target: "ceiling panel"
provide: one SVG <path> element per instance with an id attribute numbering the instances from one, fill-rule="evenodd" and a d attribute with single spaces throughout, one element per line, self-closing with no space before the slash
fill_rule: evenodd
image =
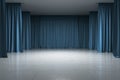
<path id="1" fill-rule="evenodd" d="M 43 15 L 84 15 L 89 13 L 89 11 L 96 11 L 98 6 L 98 3 L 110 3 L 114 1 L 115 0 L 6 0 L 6 2 L 13 2 L 22 3 L 22 7 L 23 11 L 29 11 L 32 13 L 30 14 Z"/>

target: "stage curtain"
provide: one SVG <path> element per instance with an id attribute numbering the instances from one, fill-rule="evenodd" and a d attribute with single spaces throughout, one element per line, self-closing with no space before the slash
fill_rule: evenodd
<path id="1" fill-rule="evenodd" d="M 78 17 L 76 16 L 32 16 L 31 20 L 32 24 L 32 47 L 35 48 L 45 48 L 52 49 L 50 48 L 56 49 L 71 48 L 75 48 L 75 49 L 79 47 L 78 34 Z"/>
<path id="2" fill-rule="evenodd" d="M 6 46 L 6 28 L 5 15 L 5 0 L 0 0 L 0 57 L 7 57 Z"/>
<path id="3" fill-rule="evenodd" d="M 89 17 L 89 49 L 92 50 L 96 50 L 98 48 L 96 47 L 97 41 L 97 34 L 98 20 L 98 12 L 90 12 Z"/>
<path id="4" fill-rule="evenodd" d="M 7 40 L 7 51 L 10 52 L 22 52 L 23 51 L 22 46 L 22 17 L 21 4 L 17 3 L 6 3 L 6 20 L 7 24 L 6 22 L 7 32 L 7 36 L 6 34 Z"/>
<path id="5" fill-rule="evenodd" d="M 112 29 L 111 31 L 112 27 L 112 12 L 113 4 L 111 3 L 99 3 L 98 10 L 98 34 L 97 32 L 98 36 L 97 42 L 98 40 L 97 44 L 98 42 L 97 47 L 97 51 L 100 52 L 111 52 L 112 48 Z"/>
<path id="6" fill-rule="evenodd" d="M 40 49 L 41 48 L 40 45 L 40 16 L 31 16 L 31 48 L 34 49 Z M 43 37 L 45 37 L 44 35 Z M 42 34 L 41 33 L 41 35 L 42 35 Z"/>
<path id="7" fill-rule="evenodd" d="M 23 50 L 30 50 L 31 48 L 31 17 L 30 12 L 22 12 L 22 22 L 23 26 L 22 24 L 23 30 L 22 29 L 23 33 L 23 37 L 22 40 L 23 38 L 22 44 L 23 42 Z"/>
<path id="8" fill-rule="evenodd" d="M 113 33 L 113 53 L 115 57 L 120 58 L 120 0 L 113 0 L 115 1 L 114 4 L 114 20 Z"/>
<path id="9" fill-rule="evenodd" d="M 79 36 L 78 34 L 79 38 L 78 36 L 79 40 L 79 45 L 80 49 L 88 49 L 89 47 L 89 16 L 79 16 L 78 21 L 78 32 Z"/>

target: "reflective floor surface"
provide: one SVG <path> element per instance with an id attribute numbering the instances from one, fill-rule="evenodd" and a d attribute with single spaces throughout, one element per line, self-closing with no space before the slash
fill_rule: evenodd
<path id="1" fill-rule="evenodd" d="M 0 62 L 0 80 L 120 80 L 120 59 L 116 58 L 113 57 L 112 53 L 98 53 L 94 51 L 80 50 L 35 50 L 34 51 L 30 51 L 18 54 L 12 53 L 11 55 L 9 52 L 8 57 L 9 58 L 3 59 L 1 57 Z"/>

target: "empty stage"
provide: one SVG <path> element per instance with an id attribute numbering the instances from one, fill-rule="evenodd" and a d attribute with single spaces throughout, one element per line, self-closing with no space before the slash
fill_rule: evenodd
<path id="1" fill-rule="evenodd" d="M 119 80 L 120 78 L 120 59 L 114 58 L 112 54 L 110 53 L 98 53 L 94 51 L 80 50 L 36 50 L 34 51 L 30 51 L 19 54 L 11 53 L 13 54 L 8 54 L 8 58 L 2 59 L 0 59 L 0 80 Z"/>

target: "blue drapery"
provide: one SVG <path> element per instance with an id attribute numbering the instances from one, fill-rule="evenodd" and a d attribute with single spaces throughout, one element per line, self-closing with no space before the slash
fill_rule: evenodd
<path id="1" fill-rule="evenodd" d="M 79 47 L 82 49 L 88 49 L 89 47 L 89 16 L 79 16 L 78 19 L 78 33 L 79 43 Z"/>
<path id="2" fill-rule="evenodd" d="M 113 52 L 114 56 L 120 58 L 120 0 L 115 0 L 114 5 L 114 13 L 115 11 L 114 16 L 114 22 L 113 35 Z"/>
<path id="3" fill-rule="evenodd" d="M 5 22 L 6 24 L 5 19 L 5 0 L 0 0 L 0 57 L 7 57 L 6 46 L 6 25 Z"/>
<path id="4" fill-rule="evenodd" d="M 92 50 L 96 50 L 97 48 L 97 44 L 96 46 L 97 42 L 97 34 L 98 20 L 98 12 L 90 12 L 89 17 L 89 49 Z"/>
<path id="5" fill-rule="evenodd" d="M 78 17 L 76 16 L 33 16 L 31 17 L 32 27 L 32 48 L 53 48 L 57 49 L 61 48 L 59 49 L 64 48 L 79 48 L 78 33 Z"/>
<path id="6" fill-rule="evenodd" d="M 98 41 L 97 47 L 97 51 L 100 52 L 111 52 L 112 48 L 112 12 L 113 4 L 111 3 L 100 3 L 98 9 L 98 34 L 97 32 L 98 36 L 97 42 Z"/>
<path id="7" fill-rule="evenodd" d="M 17 3 L 7 3 L 6 6 L 6 19 L 7 25 L 6 23 L 7 30 L 6 28 L 7 32 L 7 36 L 6 34 L 7 38 L 7 51 L 10 52 L 22 52 L 22 17 L 21 4 Z"/>
<path id="8" fill-rule="evenodd" d="M 40 28 L 39 30 L 40 26 L 40 17 L 38 16 L 31 16 L 31 48 L 33 49 L 37 49 L 41 48 L 40 45 Z"/>
<path id="9" fill-rule="evenodd" d="M 30 12 L 23 12 L 22 15 L 22 22 L 23 26 L 22 24 L 23 30 L 22 29 L 23 33 L 23 42 L 22 40 L 23 46 L 23 50 L 30 50 L 31 48 L 31 19 Z"/>
<path id="10" fill-rule="evenodd" d="M 120 2 L 119 0 L 115 0 L 114 16 L 112 18 L 113 13 L 112 12 L 113 4 L 111 3 L 100 3 L 98 9 L 98 13 L 96 12 L 91 12 L 89 16 L 31 16 L 29 12 L 23 12 L 23 15 L 21 9 L 21 4 L 17 3 L 7 3 L 6 6 L 5 5 L 5 1 L 4 0 L 0 0 L 0 48 L 0 57 L 6 57 L 6 45 L 7 47 L 7 52 L 22 52 L 23 50 L 36 49 L 45 48 L 49 49 L 54 48 L 52 49 L 71 48 L 79 48 L 96 50 L 99 52 L 112 52 L 112 50 L 115 57 L 120 57 L 120 31 L 120 6 Z M 6 26 L 5 23 L 5 16 L 6 18 Z M 6 7 L 6 16 L 5 13 L 5 8 Z M 111 21 L 113 20 L 114 22 Z"/>

